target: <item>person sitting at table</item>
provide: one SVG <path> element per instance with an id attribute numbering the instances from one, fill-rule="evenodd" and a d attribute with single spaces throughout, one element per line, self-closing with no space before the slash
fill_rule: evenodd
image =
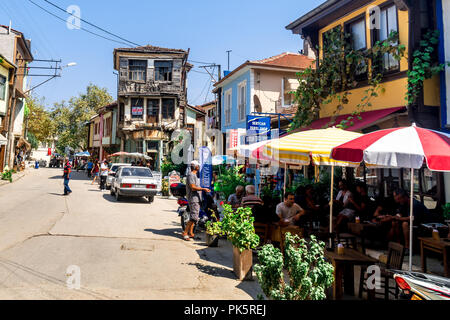
<path id="1" fill-rule="evenodd" d="M 291 192 L 287 192 L 285 196 L 285 200 L 277 205 L 276 209 L 276 213 L 280 219 L 278 223 L 281 227 L 294 226 L 306 212 L 299 205 L 295 203 L 295 195 Z"/>
<path id="2" fill-rule="evenodd" d="M 410 246 L 409 240 L 410 228 L 409 221 L 410 223 L 410 198 L 409 193 L 402 189 L 398 189 L 394 191 L 394 200 L 398 205 L 397 214 L 393 217 L 392 224 L 392 228 L 389 235 L 392 239 L 397 239 L 397 241 L 401 240 L 401 236 L 403 233 L 403 238 L 406 250 L 409 250 Z M 428 213 L 428 209 L 419 201 L 413 198 L 413 224 L 416 226 L 420 225 L 425 217 Z"/>
<path id="3" fill-rule="evenodd" d="M 244 187 L 240 185 L 236 187 L 235 192 L 235 193 L 230 195 L 228 199 L 228 204 L 232 206 L 233 210 L 234 209 L 238 208 L 241 204 L 242 199 L 244 194 Z"/>
<path id="4" fill-rule="evenodd" d="M 335 227 L 336 232 L 339 233 L 344 232 L 346 228 L 347 222 L 351 222 L 354 218 L 356 209 L 354 205 L 355 202 L 353 194 L 348 187 L 347 181 L 343 179 L 339 183 L 339 188 L 340 190 L 336 198 L 335 203 L 340 209 L 337 219 Z"/>
<path id="5" fill-rule="evenodd" d="M 368 195 L 368 189 L 366 184 L 362 182 L 358 182 L 356 186 L 356 192 L 355 199 L 351 198 L 350 197 L 350 201 L 353 205 L 356 211 L 354 215 L 360 217 L 360 219 L 365 221 L 371 219 L 371 215 L 374 209 L 374 203 Z"/>
<path id="6" fill-rule="evenodd" d="M 244 207 L 249 207 L 252 209 L 257 205 L 263 206 L 263 201 L 255 194 L 256 190 L 254 185 L 247 185 L 245 188 L 246 194 L 247 195 L 242 198 L 241 205 Z"/>
<path id="7" fill-rule="evenodd" d="M 306 211 L 306 216 L 309 221 L 313 221 L 315 222 L 319 221 L 322 223 L 326 223 L 326 213 L 324 212 L 324 208 L 317 203 L 316 198 L 314 192 L 314 187 L 311 185 L 307 185 L 304 189 L 304 199 L 300 202 L 295 202 Z"/>

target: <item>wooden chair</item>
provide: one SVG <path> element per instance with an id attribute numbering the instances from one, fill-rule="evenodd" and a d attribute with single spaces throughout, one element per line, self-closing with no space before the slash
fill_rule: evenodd
<path id="1" fill-rule="evenodd" d="M 285 242 L 285 238 L 287 232 L 291 233 L 291 235 L 297 235 L 301 238 L 305 237 L 304 236 L 304 229 L 297 226 L 287 226 L 289 227 L 284 227 L 280 228 L 280 237 L 281 241 L 280 246 L 281 251 L 284 255 Z"/>
<path id="2" fill-rule="evenodd" d="M 389 293 L 392 293 L 397 299 L 399 292 L 397 285 L 396 284 L 394 288 L 390 286 L 390 279 L 393 279 L 393 274 L 387 270 L 389 269 L 402 270 L 403 263 L 405 252 L 404 246 L 398 243 L 393 242 L 389 242 L 388 247 L 388 252 L 386 264 L 380 263 L 379 265 L 381 269 L 381 286 L 384 291 L 384 299 L 387 300 L 389 299 Z M 370 291 L 364 285 L 366 278 L 366 269 L 361 269 L 360 281 L 359 288 L 359 298 L 362 298 L 362 291 Z M 376 297 L 377 291 L 373 289 L 372 294 L 375 299 Z M 390 289 L 396 289 L 393 293 Z"/>
<path id="3" fill-rule="evenodd" d="M 261 246 L 265 244 L 266 244 L 268 238 L 269 230 L 269 225 L 264 223 L 254 222 L 253 224 L 255 229 L 255 233 L 260 237 L 260 241 L 259 245 Z"/>

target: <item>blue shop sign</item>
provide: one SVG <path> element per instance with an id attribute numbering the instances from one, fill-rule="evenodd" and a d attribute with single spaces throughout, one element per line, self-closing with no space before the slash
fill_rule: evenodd
<path id="1" fill-rule="evenodd" d="M 271 126 L 271 118 L 269 117 L 253 116 L 247 116 L 247 135 L 257 135 L 270 136 Z"/>

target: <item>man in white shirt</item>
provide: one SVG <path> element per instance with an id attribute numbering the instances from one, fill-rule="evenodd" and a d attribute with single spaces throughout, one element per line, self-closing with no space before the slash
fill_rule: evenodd
<path id="1" fill-rule="evenodd" d="M 105 189 L 105 185 L 107 178 L 109 170 L 106 160 L 102 161 L 100 168 L 100 189 L 103 190 Z"/>
<path id="2" fill-rule="evenodd" d="M 276 208 L 276 213 L 280 219 L 279 224 L 282 227 L 290 226 L 295 224 L 300 218 L 302 216 L 305 214 L 305 210 L 302 209 L 299 205 L 295 203 L 295 194 L 288 192 L 285 197 L 285 201 L 278 204 Z"/>

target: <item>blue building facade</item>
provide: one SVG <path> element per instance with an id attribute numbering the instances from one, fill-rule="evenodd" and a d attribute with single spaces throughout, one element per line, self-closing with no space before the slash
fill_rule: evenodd
<path id="1" fill-rule="evenodd" d="M 250 68 L 246 68 L 243 73 L 239 74 L 231 75 L 229 79 L 223 84 L 222 88 L 221 111 L 221 129 L 222 133 L 227 133 L 228 130 L 235 129 L 246 129 L 247 117 L 245 117 L 251 113 L 251 78 L 252 71 Z M 239 104 L 243 102 L 245 100 L 244 111 L 245 109 L 244 115 L 239 108 Z M 245 96 L 242 96 L 244 92 Z"/>

